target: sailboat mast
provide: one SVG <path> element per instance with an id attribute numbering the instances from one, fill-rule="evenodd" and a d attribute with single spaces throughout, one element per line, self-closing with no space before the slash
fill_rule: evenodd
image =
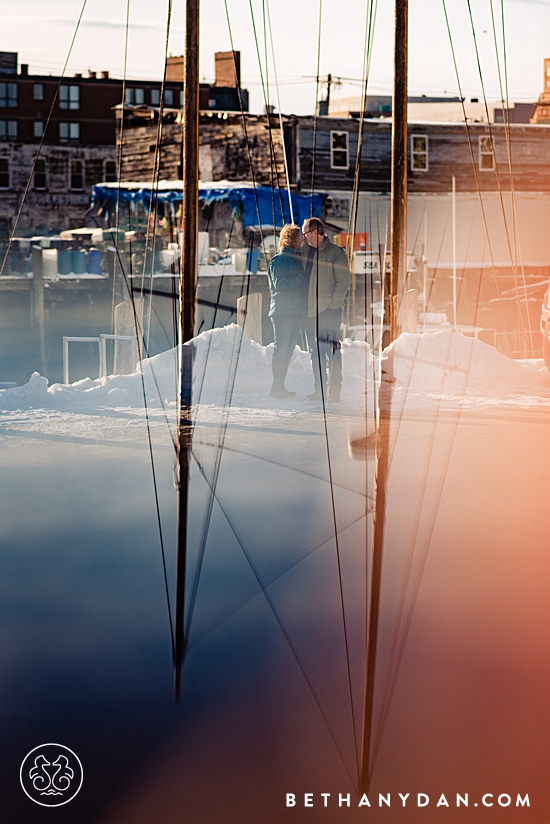
<path id="1" fill-rule="evenodd" d="M 379 397 L 379 420 L 375 451 L 375 487 L 368 599 L 365 693 L 360 784 L 361 793 L 369 790 L 373 766 L 373 754 L 371 749 L 373 726 L 374 698 L 383 551 L 385 532 L 390 445 L 391 401 L 392 386 L 391 375 L 386 375 L 386 379 L 381 382 Z M 391 194 L 391 267 L 390 290 L 390 341 L 394 341 L 399 332 L 398 319 L 398 302 L 406 280 L 406 211 L 407 189 L 407 150 L 408 0 L 395 0 L 394 78 L 392 140 Z"/>
<path id="2" fill-rule="evenodd" d="M 180 406 L 178 436 L 178 530 L 174 656 L 175 698 L 179 700 L 181 692 L 181 672 L 187 641 L 185 634 L 185 598 L 189 489 L 189 477 L 192 442 L 192 389 L 193 347 L 189 342 L 194 336 L 198 254 L 199 104 L 199 14 L 200 0 L 187 0 L 185 16 L 185 44 L 183 66 L 183 100 L 182 177 L 183 182 L 180 305 L 181 363 L 180 368 Z"/>

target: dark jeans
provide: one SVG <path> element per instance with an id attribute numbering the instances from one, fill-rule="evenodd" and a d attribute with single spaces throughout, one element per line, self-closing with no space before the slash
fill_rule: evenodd
<path id="1" fill-rule="evenodd" d="M 283 389 L 286 375 L 295 346 L 299 341 L 299 337 L 303 322 L 303 315 L 272 315 L 271 319 L 274 331 L 274 348 L 272 364 L 273 380 L 273 389 Z"/>
<path id="2" fill-rule="evenodd" d="M 342 380 L 342 362 L 340 336 L 341 332 L 340 328 L 342 320 L 342 309 L 336 310 L 327 309 L 319 314 L 317 318 L 307 318 L 306 330 L 307 342 L 311 357 L 315 383 L 315 391 L 321 392 L 321 384 L 323 384 L 325 396 L 327 393 L 327 366 L 328 368 L 328 389 L 334 395 L 340 395 Z"/>

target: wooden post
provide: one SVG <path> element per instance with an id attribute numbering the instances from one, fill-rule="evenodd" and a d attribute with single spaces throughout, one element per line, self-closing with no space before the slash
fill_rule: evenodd
<path id="1" fill-rule="evenodd" d="M 407 205 L 407 154 L 408 50 L 407 36 L 408 24 L 408 0 L 395 0 L 394 77 L 392 123 L 391 200 L 391 280 L 390 289 L 391 295 L 400 297 L 406 280 L 406 227 Z M 390 304 L 390 342 L 397 338 L 397 318 L 394 307 Z"/>
<path id="2" fill-rule="evenodd" d="M 113 373 L 117 375 L 133 373 L 139 358 L 143 356 L 143 320 L 144 298 L 134 298 L 133 302 L 128 298 L 115 306 L 114 319 L 114 334 L 132 336 L 133 341 L 124 341 L 114 340 L 114 352 Z M 138 347 L 138 336 L 141 341 Z"/>
<path id="3" fill-rule="evenodd" d="M 373 767 L 371 748 L 373 725 L 373 716 L 382 568 L 387 502 L 387 490 L 390 460 L 392 388 L 393 378 L 391 371 L 385 374 L 380 387 L 378 402 L 379 406 L 379 424 L 375 445 L 375 485 L 372 540 L 370 558 L 370 573 L 367 577 L 367 602 L 368 606 L 365 689 L 360 780 L 360 789 L 362 793 L 369 790 Z M 408 0 L 395 0 L 394 92 L 393 97 L 391 194 L 391 266 L 390 289 L 390 342 L 397 338 L 398 320 L 398 304 L 406 279 L 407 128 L 407 76 Z"/>
<path id="4" fill-rule="evenodd" d="M 184 604 L 186 573 L 189 479 L 192 439 L 192 371 L 195 347 L 190 342 L 194 335 L 198 253 L 198 190 L 199 168 L 199 18 L 200 0 L 187 0 L 185 15 L 185 36 L 183 89 L 184 93 L 182 152 L 183 199 L 182 204 L 182 272 L 180 284 L 180 320 L 181 342 L 180 401 L 177 480 L 178 492 L 178 540 L 176 574 L 176 600 L 174 638 L 174 688 L 175 700 L 179 702 L 181 695 L 181 671 L 187 643 L 185 628 L 185 613 Z"/>
<path id="5" fill-rule="evenodd" d="M 417 310 L 418 290 L 414 289 L 409 289 L 400 296 L 392 296 L 392 301 L 394 305 L 394 310 L 397 317 L 397 336 L 404 332 L 417 332 L 418 316 Z"/>
<path id="6" fill-rule="evenodd" d="M 251 293 L 237 299 L 237 322 L 245 335 L 250 339 L 262 344 L 262 293 Z"/>
<path id="7" fill-rule="evenodd" d="M 45 327 L 44 298 L 43 266 L 42 259 L 42 246 L 32 246 L 33 276 L 33 283 L 32 287 L 34 323 L 38 326 L 38 332 L 40 353 L 41 369 L 42 376 L 46 376 Z"/>

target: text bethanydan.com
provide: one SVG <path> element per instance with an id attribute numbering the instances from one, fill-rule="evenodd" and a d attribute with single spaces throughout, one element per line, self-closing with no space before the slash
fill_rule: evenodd
<path id="1" fill-rule="evenodd" d="M 413 806 L 420 807 L 434 806 L 436 807 L 467 806 L 477 807 L 481 806 L 488 807 L 498 806 L 503 807 L 530 807 L 529 794 L 509 794 L 505 793 L 497 794 L 488 793 L 476 798 L 470 798 L 468 793 L 462 794 L 441 794 L 437 800 L 424 793 L 406 794 L 399 793 L 395 794 L 388 793 L 368 796 L 366 793 L 354 801 L 351 794 L 333 793 L 306 793 L 302 794 L 286 793 L 286 807 L 336 807 L 349 808 L 353 806 L 362 807 L 409 807 Z"/>

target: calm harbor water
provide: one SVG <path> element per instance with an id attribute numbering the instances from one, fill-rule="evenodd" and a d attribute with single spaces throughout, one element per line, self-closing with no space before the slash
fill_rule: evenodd
<path id="1" fill-rule="evenodd" d="M 1 420 L 1 728 L 2 820 L 10 824 L 48 820 L 97 824 L 325 821 L 460 821 L 541 821 L 547 815 L 549 644 L 550 517 L 546 491 L 547 425 L 540 412 L 524 410 L 497 414 L 417 415 L 394 422 L 384 562 L 372 749 L 376 759 L 369 796 L 372 807 L 357 808 L 357 752 L 360 747 L 363 705 L 367 523 L 364 510 L 372 508 L 373 465 L 348 456 L 348 431 L 358 424 L 345 415 L 329 414 L 327 426 L 333 481 L 333 511 L 324 422 L 319 410 L 281 417 L 234 411 L 221 454 L 219 420 L 211 410 L 197 425 L 191 484 L 188 604 L 203 535 L 205 551 L 194 604 L 181 705 L 173 705 L 170 636 L 145 426 L 137 413 L 124 409 L 107 415 L 12 414 Z M 75 800 L 53 812 L 33 804 L 19 787 L 19 766 L 27 751 L 51 740 L 75 750 L 84 765 L 84 785 Z M 160 414 L 153 415 L 153 437 L 171 594 L 174 590 L 176 514 L 171 443 Z M 531 807 L 516 809 L 516 794 L 529 794 Z M 214 501 L 208 499 L 218 459 L 220 463 Z M 469 796 L 469 808 L 456 808 L 456 793 Z M 338 807 L 338 794 L 350 794 L 351 808 Z M 391 796 L 391 807 L 378 807 L 378 793 Z M 494 794 L 495 807 L 481 807 L 484 793 Z M 431 799 L 425 809 L 416 807 L 417 792 Z M 495 802 L 502 793 L 514 799 L 507 809 Z M 344 600 L 348 649 L 346 658 L 341 604 Z M 297 807 L 285 807 L 286 792 L 296 794 Z M 314 810 L 304 808 L 304 793 L 313 793 Z M 451 807 L 435 807 L 442 793 Z M 404 809 L 397 793 L 411 794 Z M 331 793 L 326 809 L 320 793 Z"/>

